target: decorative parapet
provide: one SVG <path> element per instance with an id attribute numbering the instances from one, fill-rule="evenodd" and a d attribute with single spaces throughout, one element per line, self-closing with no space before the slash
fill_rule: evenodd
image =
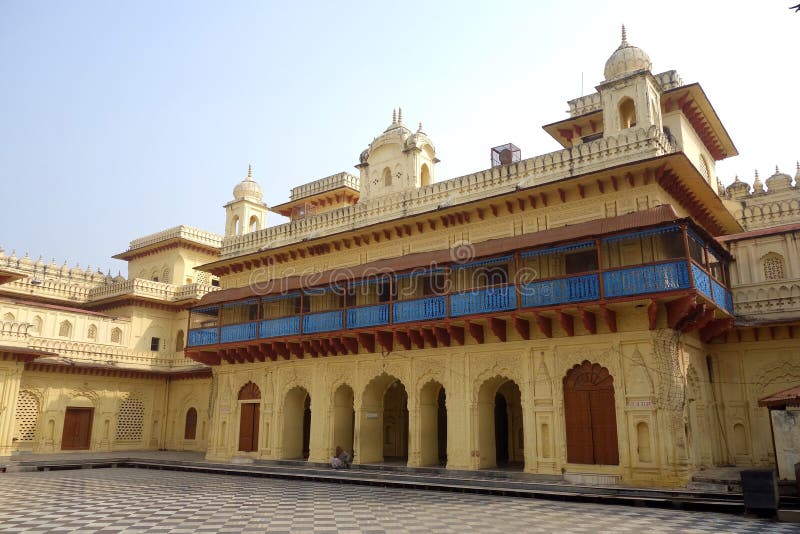
<path id="1" fill-rule="evenodd" d="M 584 96 L 568 101 L 570 116 L 574 117 L 582 115 L 602 109 L 602 101 L 599 93 L 594 93 L 589 95 Z"/>
<path id="2" fill-rule="evenodd" d="M 800 311 L 800 280 L 781 280 L 768 283 L 764 282 L 737 286 L 732 291 L 736 316 L 752 320 L 778 319 L 796 317 Z"/>
<path id="3" fill-rule="evenodd" d="M 171 370 L 175 361 L 174 355 L 166 353 L 135 351 L 122 347 L 117 347 L 101 344 L 54 340 L 42 338 L 34 338 L 29 343 L 27 347 L 56 353 L 58 359 L 67 363 L 95 364 L 105 367 L 114 367 L 122 369 L 135 369 L 157 371 L 164 371 Z"/>
<path id="4" fill-rule="evenodd" d="M 198 299 L 209 292 L 219 289 L 213 286 L 195 283 L 183 286 L 137 278 L 116 284 L 97 287 L 89 291 L 89 301 L 99 301 L 122 296 L 138 297 L 169 302 L 175 302 Z"/>
<path id="5" fill-rule="evenodd" d="M 575 117 L 603 109 L 600 93 L 596 92 L 591 94 L 579 97 L 572 100 L 568 101 L 570 117 Z M 684 85 L 683 81 L 679 74 L 674 70 L 670 70 L 654 76 L 660 85 L 663 91 L 668 91 Z"/>
<path id="6" fill-rule="evenodd" d="M 434 211 L 443 205 L 450 206 L 469 202 L 490 196 L 513 191 L 518 188 L 545 184 L 591 171 L 677 152 L 677 148 L 656 126 L 648 129 L 630 129 L 616 136 L 603 138 L 567 149 L 557 151 L 429 185 L 415 190 L 390 194 L 313 216 L 238 236 L 224 238 L 221 253 L 223 259 L 268 249 L 393 219 Z"/>
<path id="7" fill-rule="evenodd" d="M 360 187 L 359 184 L 359 178 L 346 172 L 341 172 L 291 189 L 290 200 L 294 201 L 328 191 L 343 187 L 347 187 L 358 191 Z"/>
<path id="8" fill-rule="evenodd" d="M 154 244 L 172 239 L 182 239 L 203 245 L 216 248 L 221 247 L 222 236 L 214 233 L 205 231 L 183 225 L 172 228 L 130 241 L 129 251 L 149 246 Z"/>
<path id="9" fill-rule="evenodd" d="M 27 339 L 29 335 L 28 330 L 31 325 L 25 323 L 14 321 L 0 321 L 0 339 L 15 339 L 13 340 Z"/>

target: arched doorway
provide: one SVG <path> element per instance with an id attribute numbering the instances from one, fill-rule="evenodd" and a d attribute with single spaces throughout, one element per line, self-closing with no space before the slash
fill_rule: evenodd
<path id="1" fill-rule="evenodd" d="M 344 384 L 338 387 L 334 395 L 333 434 L 333 441 L 330 445 L 333 451 L 337 446 L 351 454 L 353 454 L 355 413 L 354 408 L 354 394 L 352 388 Z"/>
<path id="2" fill-rule="evenodd" d="M 193 407 L 191 407 L 187 410 L 185 419 L 184 440 L 196 440 L 197 418 L 197 410 Z"/>
<path id="3" fill-rule="evenodd" d="M 505 467 L 524 468 L 524 446 L 523 415 L 521 401 L 521 391 L 515 382 L 505 377 L 495 377 L 484 382 L 478 392 L 479 430 L 479 468 Z"/>
<path id="4" fill-rule="evenodd" d="M 239 451 L 246 452 L 258 451 L 258 443 L 260 412 L 260 400 L 261 396 L 258 386 L 251 382 L 249 382 L 240 389 L 238 397 L 240 404 Z"/>
<path id="5" fill-rule="evenodd" d="M 363 395 L 357 423 L 359 427 L 359 441 L 356 459 L 359 463 L 371 463 L 387 461 L 398 462 L 407 461 L 408 447 L 408 424 L 407 393 L 403 384 L 393 376 L 384 374 L 370 381 Z"/>
<path id="6" fill-rule="evenodd" d="M 445 388 L 439 383 L 431 380 L 420 391 L 419 419 L 420 451 L 420 466 L 446 465 L 447 459 L 447 417 Z"/>
<path id="7" fill-rule="evenodd" d="M 283 412 L 283 446 L 282 459 L 308 459 L 309 453 L 311 414 L 311 405 L 310 396 L 304 388 L 298 386 L 292 389 L 287 393 Z"/>
<path id="8" fill-rule="evenodd" d="M 568 463 L 611 465 L 619 465 L 619 459 L 613 378 L 606 368 L 588 361 L 584 361 L 570 370 L 563 379 L 565 420 L 567 447 L 567 459 Z"/>

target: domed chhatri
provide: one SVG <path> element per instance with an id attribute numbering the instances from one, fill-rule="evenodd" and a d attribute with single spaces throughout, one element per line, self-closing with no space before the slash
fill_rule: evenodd
<path id="1" fill-rule="evenodd" d="M 646 52 L 639 48 L 629 44 L 627 40 L 625 28 L 623 24 L 622 29 L 622 40 L 620 45 L 606 62 L 604 72 L 606 81 L 610 81 L 640 70 L 650 70 L 652 67 L 652 63 Z"/>
<path id="2" fill-rule="evenodd" d="M 234 199 L 237 200 L 246 200 L 258 203 L 262 202 L 263 195 L 261 187 L 252 178 L 252 166 L 248 164 L 248 173 L 246 178 L 238 184 L 236 186 L 233 191 Z"/>
<path id="3" fill-rule="evenodd" d="M 769 192 L 784 190 L 791 188 L 792 177 L 787 174 L 780 172 L 776 165 L 775 174 L 766 179 L 766 185 Z"/>
<path id="4" fill-rule="evenodd" d="M 750 185 L 740 180 L 737 174 L 733 183 L 728 186 L 725 191 L 728 196 L 734 199 L 742 198 L 750 194 Z"/>

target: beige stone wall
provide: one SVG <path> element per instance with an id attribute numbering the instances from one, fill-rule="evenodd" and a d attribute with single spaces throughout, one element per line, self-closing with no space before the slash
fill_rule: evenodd
<path id="1" fill-rule="evenodd" d="M 169 382 L 168 401 L 168 409 L 166 417 L 166 427 L 164 447 L 170 450 L 180 450 L 205 451 L 207 446 L 207 437 L 210 430 L 209 413 L 211 389 L 211 378 L 194 378 L 190 379 L 173 380 Z M 196 434 L 195 439 L 185 439 L 186 417 L 190 408 L 194 408 L 197 413 Z"/>
<path id="2" fill-rule="evenodd" d="M 136 379 L 66 373 L 34 372 L 27 371 L 22 373 L 17 394 L 27 397 L 26 403 L 35 405 L 38 410 L 33 435 L 28 439 L 16 439 L 12 450 L 26 450 L 34 452 L 55 452 L 61 450 L 65 412 L 68 407 L 94 408 L 90 447 L 92 451 L 153 450 L 162 447 L 165 420 L 164 408 L 166 389 L 164 379 Z M 15 431 L 19 432 L 20 418 L 14 417 Z"/>

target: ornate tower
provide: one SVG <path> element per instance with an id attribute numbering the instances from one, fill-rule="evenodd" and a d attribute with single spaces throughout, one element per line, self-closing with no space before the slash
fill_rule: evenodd
<path id="1" fill-rule="evenodd" d="M 226 219 L 225 236 L 241 235 L 265 228 L 268 208 L 262 201 L 263 195 L 260 186 L 252 179 L 252 168 L 249 164 L 246 178 L 237 185 L 233 191 L 234 199 L 225 205 L 226 213 Z"/>
<path id="2" fill-rule="evenodd" d="M 604 69 L 605 81 L 596 87 L 601 96 L 603 112 L 604 136 L 615 136 L 623 130 L 633 127 L 647 129 L 652 126 L 662 129 L 661 106 L 661 97 L 662 91 L 660 85 L 651 72 L 652 64 L 650 58 L 643 50 L 628 43 L 625 29 L 622 25 L 622 40 L 620 45 L 607 61 Z"/>
<path id="3" fill-rule="evenodd" d="M 434 165 L 439 161 L 435 155 L 435 147 L 424 132 L 420 123 L 417 131 L 413 133 L 403 125 L 402 110 L 398 109 L 392 113 L 392 121 L 388 128 L 371 143 L 360 155 L 360 162 L 356 167 L 360 172 L 360 202 L 387 194 L 411 190 L 431 184 L 434 180 Z"/>

